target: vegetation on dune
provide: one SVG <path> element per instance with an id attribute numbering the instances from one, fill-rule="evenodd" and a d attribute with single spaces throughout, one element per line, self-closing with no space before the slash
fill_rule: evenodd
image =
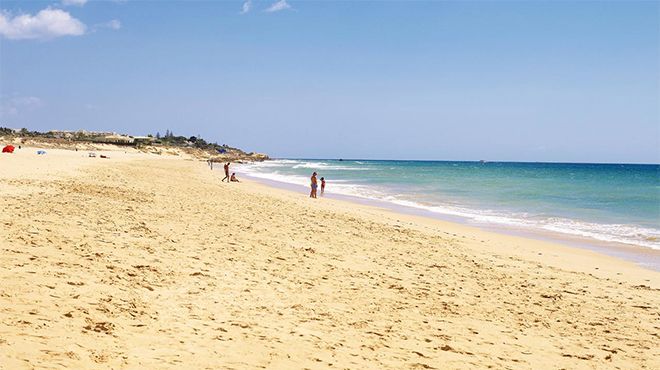
<path id="1" fill-rule="evenodd" d="M 154 138 L 154 144 L 158 144 L 170 146 L 178 146 L 193 147 L 205 150 L 215 150 L 219 152 L 225 152 L 229 150 L 237 150 L 237 148 L 233 148 L 226 145 L 227 144 L 220 145 L 216 143 L 211 143 L 206 141 L 200 137 L 194 136 L 187 137 L 183 136 L 176 136 L 170 131 L 168 129 L 163 137 L 157 132 L 155 136 L 147 135 Z"/>

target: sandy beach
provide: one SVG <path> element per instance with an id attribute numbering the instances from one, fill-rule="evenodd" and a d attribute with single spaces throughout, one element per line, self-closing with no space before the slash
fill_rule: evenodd
<path id="1" fill-rule="evenodd" d="M 38 157 L 35 148 L 26 148 L 0 156 L 0 249 L 0 369 L 69 368 L 315 369 L 320 368 L 357 369 L 442 369 L 477 368 L 535 369 L 660 369 L 660 274 L 625 261 L 581 249 L 484 231 L 463 225 L 395 213 L 378 208 L 330 199 L 318 199 L 252 182 L 220 183 L 220 171 L 210 171 L 205 162 L 179 157 L 120 151 L 106 152 L 110 159 L 88 158 L 87 153 L 53 149 Z"/>

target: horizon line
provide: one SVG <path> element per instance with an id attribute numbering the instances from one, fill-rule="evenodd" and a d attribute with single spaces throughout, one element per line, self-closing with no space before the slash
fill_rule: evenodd
<path id="1" fill-rule="evenodd" d="M 514 160 L 482 160 L 461 160 L 439 159 L 376 159 L 354 158 L 325 158 L 283 157 L 270 157 L 270 160 L 317 160 L 350 161 L 400 161 L 423 162 L 453 162 L 476 163 L 481 163 L 485 164 L 490 163 L 515 163 L 538 164 L 588 164 L 611 165 L 643 165 L 660 166 L 660 162 L 575 162 L 553 161 L 536 161 Z"/>

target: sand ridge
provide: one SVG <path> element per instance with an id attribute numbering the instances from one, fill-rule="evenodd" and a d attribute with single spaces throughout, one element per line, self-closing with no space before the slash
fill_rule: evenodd
<path id="1" fill-rule="evenodd" d="M 435 222 L 432 227 L 380 211 L 325 199 L 315 200 L 249 183 L 226 184 L 199 162 L 117 154 L 112 161 L 93 161 L 54 152 L 52 163 L 34 174 L 36 156 L 1 158 L 0 275 L 0 369 L 62 367 L 79 368 L 397 368 L 549 368 L 660 368 L 660 300 L 656 272 L 642 271 L 633 279 L 588 273 L 521 257 L 489 246 L 509 242 L 513 238 L 487 239 L 466 229 Z"/>

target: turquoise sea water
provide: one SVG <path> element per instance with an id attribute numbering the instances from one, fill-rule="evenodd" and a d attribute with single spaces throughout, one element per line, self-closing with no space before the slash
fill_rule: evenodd
<path id="1" fill-rule="evenodd" d="M 660 165 L 612 164 L 576 164 L 542 163 L 418 161 L 321 160 L 275 160 L 259 163 L 240 165 L 237 170 L 249 176 L 308 186 L 312 171 L 327 179 L 326 192 L 383 201 L 421 209 L 442 215 L 458 216 L 471 222 L 509 226 L 517 228 L 555 232 L 602 241 L 622 243 L 660 250 Z"/>

